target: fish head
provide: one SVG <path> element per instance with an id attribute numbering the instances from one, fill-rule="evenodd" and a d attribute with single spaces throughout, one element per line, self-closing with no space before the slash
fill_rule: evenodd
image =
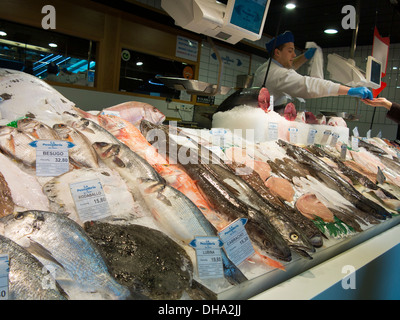
<path id="1" fill-rule="evenodd" d="M 151 122 L 143 119 L 140 123 L 140 128 L 139 128 L 141 132 L 144 136 L 146 136 L 148 132 L 154 129 L 157 129 L 157 126 Z"/>
<path id="2" fill-rule="evenodd" d="M 165 120 L 166 116 L 159 110 L 155 107 L 151 105 L 148 105 L 144 110 L 145 115 L 145 119 L 149 120 L 150 122 L 156 124 L 160 124 Z"/>
<path id="3" fill-rule="evenodd" d="M 92 145 L 95 150 L 102 160 L 118 155 L 120 151 L 120 145 L 110 143 L 106 142 L 96 142 L 92 144 Z"/>
<path id="4" fill-rule="evenodd" d="M 3 235 L 9 238 L 19 240 L 19 242 L 29 241 L 27 237 L 34 235 L 41 227 L 45 221 L 43 214 L 39 211 L 24 211 L 22 212 L 17 212 L 13 214 L 3 217 L 0 221 L 1 228 Z"/>
<path id="5" fill-rule="evenodd" d="M 290 231 L 288 235 L 284 235 L 284 237 L 288 243 L 290 249 L 298 253 L 302 256 L 311 258 L 308 253 L 312 253 L 316 252 L 314 247 L 306 237 L 301 233 L 295 229 Z"/>

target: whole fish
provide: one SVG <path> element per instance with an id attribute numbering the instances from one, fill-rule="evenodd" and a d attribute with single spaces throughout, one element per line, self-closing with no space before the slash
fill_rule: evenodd
<path id="1" fill-rule="evenodd" d="M 260 249 L 262 254 L 268 254 L 280 260 L 287 261 L 291 261 L 291 255 L 290 250 L 282 236 L 263 215 L 260 211 L 256 210 L 239 199 L 223 184 L 213 175 L 206 164 L 188 164 L 183 166 L 191 178 L 196 181 L 202 193 L 206 196 L 208 200 L 220 213 L 224 215 L 225 219 L 232 222 L 240 218 L 247 218 L 248 221 L 245 227 L 252 242 L 256 247 Z"/>
<path id="2" fill-rule="evenodd" d="M 116 114 L 120 117 L 128 121 L 134 125 L 139 128 L 141 120 L 146 120 L 156 124 L 161 124 L 165 119 L 165 115 L 159 110 L 153 106 L 149 104 L 141 102 L 135 101 L 129 101 L 120 104 L 103 109 L 101 113 L 108 114 L 106 113 Z"/>
<path id="3" fill-rule="evenodd" d="M 193 278 L 193 267 L 190 258 L 184 249 L 165 234 L 160 231 L 136 224 L 126 225 L 116 225 L 97 221 L 85 222 L 84 229 L 98 246 L 109 267 L 110 271 L 120 283 L 137 291 L 143 291 L 144 295 L 152 299 L 174 300 L 181 299 L 184 292 L 187 292 L 192 299 L 216 299 L 215 294 L 210 295 L 209 290 L 197 291 L 198 284 Z"/>
<path id="4" fill-rule="evenodd" d="M 324 235 L 320 231 L 310 220 L 306 218 L 291 207 L 272 193 L 269 190 L 265 185 L 261 177 L 256 171 L 252 170 L 245 170 L 246 174 L 242 174 L 240 177 L 244 180 L 267 202 L 282 214 L 286 215 L 288 219 L 292 220 L 301 231 L 306 235 L 310 242 L 314 247 L 321 247 L 323 244 L 323 239 Z M 243 166 L 233 162 L 227 166 L 231 167 L 235 171 Z"/>
<path id="5" fill-rule="evenodd" d="M 66 282 L 58 281 L 71 298 L 75 298 L 76 290 L 87 297 L 96 292 L 96 298 L 115 299 L 127 299 L 130 295 L 129 290 L 120 284 L 111 276 L 103 259 L 97 247 L 80 226 L 66 216 L 52 212 L 38 211 L 24 211 L 16 214 L 7 216 L 0 219 L 0 228 L 5 236 L 16 242 L 31 252 L 45 265 L 54 265 L 57 280 L 59 279 L 58 274 L 68 278 Z"/>
<path id="6" fill-rule="evenodd" d="M 41 262 L 25 249 L 10 239 L 1 235 L 0 236 L 0 254 L 7 254 L 9 261 L 8 286 L 9 286 L 8 299 L 11 300 L 66 300 L 68 296 L 54 279 L 50 278 L 51 276 Z"/>
<path id="7" fill-rule="evenodd" d="M 273 207 L 260 196 L 259 193 L 246 183 L 240 176 L 236 175 L 230 170 L 228 170 L 216 164 L 211 164 L 206 167 L 214 176 L 218 180 L 242 201 L 264 215 L 264 219 L 268 220 L 271 224 L 281 235 L 291 249 L 306 257 L 310 257 L 308 253 L 316 252 L 314 248 L 300 229 L 283 213 L 281 208 Z"/>
<path id="8" fill-rule="evenodd" d="M 60 140 L 60 138 L 56 131 L 46 124 L 40 121 L 30 118 L 25 118 L 17 121 L 17 128 L 24 132 L 29 134 L 35 138 L 35 139 L 50 140 Z"/>
<path id="9" fill-rule="evenodd" d="M 97 154 L 94 150 L 90 142 L 87 137 L 77 130 L 71 127 L 64 124 L 54 124 L 53 128 L 57 133 L 62 140 L 65 140 L 73 143 L 75 146 L 69 149 L 69 156 L 71 163 L 78 167 L 97 168 L 99 167 Z"/>
<path id="10" fill-rule="evenodd" d="M 316 157 L 310 152 L 302 148 L 283 141 L 279 139 L 279 144 L 284 148 L 288 154 L 299 162 L 306 164 L 314 169 L 319 179 L 320 179 L 329 186 L 334 189 L 339 191 L 340 194 L 346 199 L 353 203 L 360 210 L 371 215 L 375 218 L 380 220 L 384 220 L 387 218 L 391 218 L 391 214 L 385 209 L 371 200 L 366 198 L 360 193 L 348 182 L 330 168 L 327 164 L 317 157 Z"/>
<path id="11" fill-rule="evenodd" d="M 196 236 L 217 236 L 217 232 L 210 222 L 205 218 L 203 214 L 194 204 L 190 199 L 176 189 L 158 181 L 147 179 L 142 179 L 139 188 L 146 204 L 160 228 L 166 232 L 170 236 L 188 245 Z M 230 261 L 223 250 L 221 250 L 225 277 L 231 284 L 238 284 L 247 280 L 240 270 Z"/>
<path id="12" fill-rule="evenodd" d="M 23 163 L 29 167 L 36 167 L 36 152 L 35 148 L 31 147 L 29 143 L 35 140 L 31 135 L 25 133 L 19 129 L 7 126 L 0 126 L 0 150 L 14 159 Z"/>

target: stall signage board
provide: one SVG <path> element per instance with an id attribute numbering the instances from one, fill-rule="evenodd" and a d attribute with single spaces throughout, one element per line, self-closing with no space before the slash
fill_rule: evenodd
<path id="1" fill-rule="evenodd" d="M 185 37 L 179 36 L 177 36 L 176 51 L 175 55 L 177 57 L 193 61 L 197 61 L 198 53 L 198 42 L 194 40 Z"/>

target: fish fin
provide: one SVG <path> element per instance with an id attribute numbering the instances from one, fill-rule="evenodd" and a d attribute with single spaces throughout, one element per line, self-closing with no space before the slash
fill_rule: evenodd
<path id="1" fill-rule="evenodd" d="M 57 261 L 52 255 L 50 251 L 49 251 L 44 247 L 40 244 L 33 240 L 29 238 L 30 242 L 29 246 L 25 249 L 32 254 L 43 257 L 44 258 L 54 263 L 55 263 L 61 267 L 64 268 L 62 264 Z"/>
<path id="2" fill-rule="evenodd" d="M 269 266 L 280 269 L 284 271 L 286 271 L 285 267 L 279 262 L 268 257 L 255 250 L 256 255 L 263 261 L 261 262 L 263 262 Z M 249 259 L 251 259 L 250 257 Z"/>
<path id="3" fill-rule="evenodd" d="M 119 167 L 124 168 L 126 166 L 125 163 L 118 157 L 116 156 L 113 158 L 113 162 Z"/>

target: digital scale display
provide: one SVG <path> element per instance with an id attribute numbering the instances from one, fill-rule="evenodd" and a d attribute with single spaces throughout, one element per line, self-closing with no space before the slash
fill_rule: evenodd
<path id="1" fill-rule="evenodd" d="M 268 0 L 236 0 L 234 5 L 230 23 L 249 31 L 258 34 L 260 31 L 265 11 L 267 6 Z"/>

